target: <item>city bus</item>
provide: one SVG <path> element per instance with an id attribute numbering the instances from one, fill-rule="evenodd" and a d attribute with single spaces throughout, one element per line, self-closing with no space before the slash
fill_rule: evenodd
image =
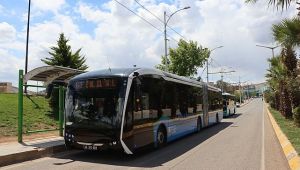
<path id="1" fill-rule="evenodd" d="M 235 96 L 229 93 L 222 93 L 223 99 L 223 107 L 224 117 L 227 117 L 232 115 L 236 113 L 236 107 Z"/>
<path id="2" fill-rule="evenodd" d="M 64 133 L 66 146 L 70 148 L 75 148 L 89 150 L 100 150 L 106 148 L 116 148 L 124 150 L 125 153 L 132 154 L 139 148 L 151 145 L 157 148 L 161 147 L 172 141 L 191 133 L 200 131 L 204 127 L 220 122 L 223 118 L 222 101 L 222 94 L 220 89 L 216 88 L 195 80 L 154 69 L 140 68 L 129 68 L 125 69 L 108 69 L 97 71 L 88 72 L 77 76 L 70 80 L 67 89 L 66 96 Z"/>

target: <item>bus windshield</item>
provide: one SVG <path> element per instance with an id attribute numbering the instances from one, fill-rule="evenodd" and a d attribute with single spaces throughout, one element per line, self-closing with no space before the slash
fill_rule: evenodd
<path id="1" fill-rule="evenodd" d="M 119 79 L 109 79 L 105 79 L 85 80 L 81 81 L 73 82 L 69 84 L 66 96 L 66 126 L 69 126 L 92 129 L 114 129 L 120 124 L 121 120 L 121 111 L 123 107 L 124 96 L 122 94 L 120 84 L 121 84 Z"/>

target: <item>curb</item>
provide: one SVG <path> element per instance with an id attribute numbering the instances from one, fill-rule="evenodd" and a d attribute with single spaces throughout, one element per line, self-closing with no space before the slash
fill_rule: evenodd
<path id="1" fill-rule="evenodd" d="M 279 126 L 275 120 L 273 116 L 270 112 L 268 107 L 266 107 L 268 115 L 270 119 L 272 126 L 278 139 L 284 153 L 288 161 L 289 167 L 290 165 L 291 170 L 300 170 L 300 158 L 298 155 L 298 154 L 288 139 L 285 135 L 281 130 Z M 264 105 L 266 106 L 266 104 Z"/>
<path id="2" fill-rule="evenodd" d="M 250 103 L 252 101 L 250 100 L 246 102 L 241 105 L 240 107 L 242 107 Z"/>
<path id="3" fill-rule="evenodd" d="M 36 148 L 35 150 L 27 151 L 9 155 L 1 156 L 0 157 L 0 167 L 9 165 L 17 163 L 22 163 L 20 162 L 28 161 L 44 157 L 53 155 L 53 154 L 65 151 L 66 150 L 64 145 L 56 145 L 58 146 L 54 146 L 45 148 Z"/>

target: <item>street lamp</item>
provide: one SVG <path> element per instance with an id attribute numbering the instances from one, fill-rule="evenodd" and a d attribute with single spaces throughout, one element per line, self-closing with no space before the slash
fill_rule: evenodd
<path id="1" fill-rule="evenodd" d="M 207 83 L 209 83 L 209 79 L 208 74 L 209 76 L 208 67 L 208 58 L 206 62 L 207 78 L 206 76 L 207 80 Z M 219 46 L 217 47 L 216 47 L 211 50 L 210 49 L 210 53 L 215 50 L 221 48 L 225 46 Z"/>
<path id="2" fill-rule="evenodd" d="M 167 19 L 167 15 L 165 10 L 164 12 L 164 33 L 165 49 L 165 57 L 167 58 L 167 32 L 166 28 L 169 21 L 174 14 L 180 11 L 185 10 L 191 8 L 188 6 L 183 8 L 182 8 L 174 12 L 169 16 L 168 17 Z M 169 60 L 167 59 L 167 64 L 169 64 Z"/>
<path id="3" fill-rule="evenodd" d="M 30 12 L 31 0 L 29 0 L 28 7 L 28 13 L 27 28 L 27 34 L 26 45 L 26 49 L 25 64 L 25 74 L 27 74 L 28 70 L 28 50 L 29 36 L 29 32 L 30 16 Z M 27 86 L 25 86 L 25 88 L 24 92 L 27 93 Z"/>
<path id="4" fill-rule="evenodd" d="M 275 50 L 278 46 L 279 47 L 279 45 L 277 46 L 273 46 L 273 47 L 261 45 L 257 45 L 255 46 L 269 49 L 273 50 L 272 51 L 272 56 L 274 59 L 274 48 Z"/>

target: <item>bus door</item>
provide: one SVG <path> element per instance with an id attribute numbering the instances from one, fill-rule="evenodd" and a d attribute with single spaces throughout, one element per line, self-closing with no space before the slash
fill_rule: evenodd
<path id="1" fill-rule="evenodd" d="M 153 115 L 158 115 L 152 112 L 155 112 L 151 110 L 150 109 L 150 103 L 153 99 L 151 98 L 150 100 L 150 96 L 152 92 L 153 85 L 154 80 L 152 78 L 141 76 L 137 77 L 136 76 L 134 83 L 135 83 L 134 96 L 134 105 L 133 120 L 134 124 L 133 128 L 134 142 L 134 147 L 138 148 L 144 146 L 153 142 L 154 141 L 153 132 Z"/>
<path id="2" fill-rule="evenodd" d="M 208 106 L 208 88 L 206 84 L 204 84 L 203 87 L 203 127 L 204 127 L 208 126 L 209 122 Z"/>

